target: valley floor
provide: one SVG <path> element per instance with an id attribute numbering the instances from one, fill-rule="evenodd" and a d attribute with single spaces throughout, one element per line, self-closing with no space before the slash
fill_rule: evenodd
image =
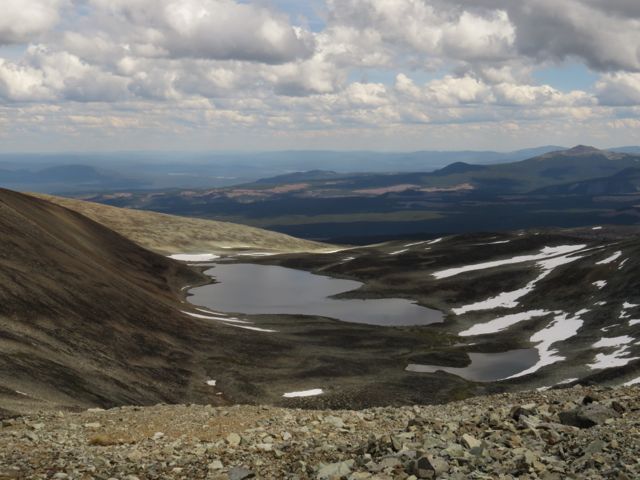
<path id="1" fill-rule="evenodd" d="M 189 479 L 332 479 L 337 478 L 378 480 L 432 478 L 477 479 L 570 479 L 632 479 L 640 476 L 640 387 L 603 388 L 577 387 L 564 389 L 503 394 L 441 405 L 388 407 L 356 411 L 319 411 L 253 406 L 214 407 L 205 405 L 159 405 L 151 407 L 122 407 L 109 410 L 89 410 L 77 413 L 50 413 L 3 419 L 0 429 L 0 479 Z"/>

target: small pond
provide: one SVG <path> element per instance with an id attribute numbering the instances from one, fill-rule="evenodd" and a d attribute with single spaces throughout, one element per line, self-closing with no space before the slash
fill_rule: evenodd
<path id="1" fill-rule="evenodd" d="M 423 373 L 433 373 L 437 371 L 442 371 L 456 375 L 471 381 L 484 382 L 503 380 L 515 374 L 523 371 L 531 367 L 537 362 L 539 358 L 537 349 L 521 349 L 498 353 L 468 353 L 472 363 L 469 366 L 460 368 L 430 365 L 410 364 L 406 369 L 407 371 Z"/>
<path id="2" fill-rule="evenodd" d="M 348 322 L 387 326 L 426 325 L 443 321 L 443 314 L 437 310 L 422 307 L 408 300 L 396 298 L 376 299 L 339 299 L 329 298 L 337 294 L 357 289 L 363 284 L 358 282 L 313 274 L 309 272 L 277 266 L 250 264 L 218 264 L 206 272 L 220 283 L 195 288 L 190 291 L 189 301 L 193 304 L 221 312 L 253 314 L 283 314 L 321 316 Z"/>

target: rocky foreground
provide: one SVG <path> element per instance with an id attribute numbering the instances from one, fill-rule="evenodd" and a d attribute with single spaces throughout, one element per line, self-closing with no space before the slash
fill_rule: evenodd
<path id="1" fill-rule="evenodd" d="M 435 478 L 467 479 L 553 479 L 640 478 L 640 387 L 614 388 L 576 387 L 570 389 L 497 395 L 435 406 L 390 407 L 356 411 L 312 411 L 249 406 L 217 407 L 196 405 L 180 406 L 128 407 L 72 413 L 62 412 L 3 419 L 0 431 L 0 479 L 108 479 L 131 480 L 160 479 L 334 479 L 373 480 Z"/>

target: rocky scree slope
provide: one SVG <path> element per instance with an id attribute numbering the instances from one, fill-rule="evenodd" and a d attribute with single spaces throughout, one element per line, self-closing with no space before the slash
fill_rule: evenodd
<path id="1" fill-rule="evenodd" d="M 135 480 L 174 479 L 240 480 L 252 478 L 273 479 L 365 480 L 470 479 L 632 479 L 640 477 L 639 453 L 640 387 L 609 389 L 594 387 L 576 387 L 567 389 L 480 397 L 444 405 L 377 408 L 359 411 L 315 411 L 243 406 L 219 407 L 190 405 L 116 408 L 107 411 L 96 409 L 78 413 L 53 412 L 18 418 L 5 418 L 0 424 L 0 479 L 118 479 Z"/>

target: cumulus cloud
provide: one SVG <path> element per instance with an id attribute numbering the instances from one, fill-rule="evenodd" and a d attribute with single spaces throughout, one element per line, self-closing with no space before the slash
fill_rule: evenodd
<path id="1" fill-rule="evenodd" d="M 453 0 L 447 4 L 453 3 L 464 9 L 498 9 L 506 12 L 515 29 L 515 52 L 540 62 L 552 60 L 560 61 L 570 58 L 580 59 L 593 69 L 601 71 L 621 70 L 640 71 L 640 39 L 637 33 L 640 23 L 640 4 L 634 0 L 564 0 L 560 2 L 555 0 L 524 0 L 520 1 L 502 0 Z"/>
<path id="2" fill-rule="evenodd" d="M 370 38 L 379 40 L 369 48 L 388 48 L 392 46 L 413 50 L 405 53 L 422 55 L 428 57 L 442 57 L 461 60 L 501 59 L 509 56 L 515 36 L 514 28 L 505 10 L 493 9 L 478 11 L 457 10 L 421 0 L 399 0 L 394 2 L 375 0 L 328 0 L 330 14 L 330 25 L 336 28 L 360 30 Z"/>
<path id="3" fill-rule="evenodd" d="M 126 98 L 126 86 L 127 80 L 99 69 L 84 62 L 79 58 L 66 52 L 50 52 L 46 47 L 40 45 L 30 47 L 24 60 L 19 63 L 13 63 L 0 59 L 0 96 L 8 100 L 23 102 L 27 102 L 62 99 L 78 101 L 100 101 L 111 102 Z"/>
<path id="4" fill-rule="evenodd" d="M 550 0 L 532 0 L 528 2 L 518 2 L 518 6 L 512 6 L 509 11 L 517 27 L 517 44 L 519 52 L 539 60 L 554 59 L 562 60 L 573 56 L 582 59 L 591 67 L 597 70 L 640 70 L 640 38 L 637 33 L 640 25 L 637 18 L 622 18 L 617 15 L 613 15 L 609 9 L 598 9 L 590 2 L 575 0 L 568 0 L 561 2 Z M 617 2 L 607 2 L 608 6 Z"/>
<path id="5" fill-rule="evenodd" d="M 615 106 L 621 106 L 640 105 L 640 73 L 631 73 L 621 72 L 623 73 L 607 74 L 597 83 L 596 87 L 600 103 L 604 105 Z"/>
<path id="6" fill-rule="evenodd" d="M 476 129 L 486 123 L 505 135 L 525 134 L 536 121 L 542 131 L 556 133 L 574 122 L 601 122 L 602 128 L 629 129 L 640 112 L 640 7 L 637 0 L 324 0 L 323 25 L 314 32 L 291 11 L 279 11 L 263 0 L 4 0 L 0 20 L 0 44 L 12 44 L 0 60 L 0 115 L 19 127 L 31 122 L 42 128 L 53 124 L 60 133 L 96 128 L 117 132 L 125 128 L 176 134 L 213 127 L 218 131 L 240 130 L 270 137 L 282 134 L 280 128 L 307 133 L 371 131 L 420 131 L 421 126 Z M 582 63 L 600 77 L 593 86 L 576 88 L 539 79 L 538 69 L 561 69 L 568 63 Z M 39 107 L 58 107 L 29 116 L 24 113 Z"/>
<path id="7" fill-rule="evenodd" d="M 2 11 L 0 15 L 0 45 L 4 44 L 21 43 L 30 41 L 39 35 L 49 30 L 58 22 L 60 9 L 67 4 L 67 0 L 2 0 Z"/>
<path id="8" fill-rule="evenodd" d="M 129 24 L 131 41 L 144 49 L 138 51 L 153 56 L 169 55 L 175 57 L 205 58 L 223 60 L 233 59 L 276 64 L 308 57 L 313 53 L 313 37 L 301 28 L 295 28 L 290 24 L 286 15 L 261 7 L 228 0 L 89 0 L 101 15 L 108 14 Z"/>

